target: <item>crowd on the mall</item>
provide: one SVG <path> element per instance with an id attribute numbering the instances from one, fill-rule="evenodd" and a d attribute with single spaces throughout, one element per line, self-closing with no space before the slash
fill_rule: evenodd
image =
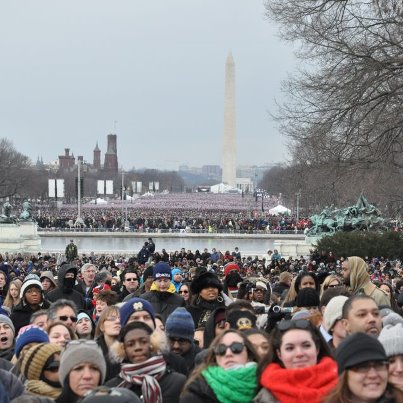
<path id="1" fill-rule="evenodd" d="M 61 258 L 48 253 L 30 255 L 6 253 L 0 256 L 0 402 L 143 402 L 147 403 L 250 402 L 403 402 L 403 270 L 400 262 L 381 257 L 334 256 L 332 252 L 314 252 L 308 257 L 282 257 L 278 250 L 268 250 L 263 256 L 245 256 L 238 247 L 225 251 L 206 248 L 202 251 L 180 249 L 173 253 L 160 250 L 151 237 L 145 241 L 141 250 L 130 256 L 115 256 L 80 253 L 72 239 Z"/>
<path id="2" fill-rule="evenodd" d="M 252 232 L 261 231 L 270 232 L 293 231 L 302 231 L 312 225 L 308 218 L 298 217 L 292 214 L 281 216 L 270 214 L 270 209 L 278 205 L 282 201 L 274 196 L 263 199 L 263 205 L 260 200 L 249 195 L 245 196 L 230 194 L 212 194 L 187 193 L 183 194 L 158 194 L 153 197 L 141 197 L 124 203 L 120 206 L 108 204 L 84 204 L 81 208 L 81 215 L 85 228 L 91 230 L 120 231 L 124 230 L 140 232 L 175 231 L 198 232 Z M 64 205 L 60 208 L 44 204 L 37 204 L 32 211 L 32 216 L 38 224 L 39 229 L 58 230 L 64 230 L 76 228 L 77 212 L 77 205 Z"/>

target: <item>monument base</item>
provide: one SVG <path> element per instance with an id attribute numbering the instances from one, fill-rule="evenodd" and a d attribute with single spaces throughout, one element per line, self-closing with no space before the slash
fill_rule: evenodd
<path id="1" fill-rule="evenodd" d="M 312 250 L 316 248 L 317 241 L 322 237 L 318 236 L 316 237 L 305 237 L 305 239 L 297 240 L 276 240 L 274 243 L 274 248 L 278 250 L 278 251 L 282 257 L 287 258 L 291 257 L 296 258 L 300 256 L 304 256 L 305 257 L 310 256 Z"/>
<path id="2" fill-rule="evenodd" d="M 24 253 L 37 253 L 41 248 L 41 239 L 37 232 L 37 223 L 30 221 L 22 221 L 17 224 L 9 223 L 0 223 L 0 253 L 8 252 L 11 253 L 19 252 Z"/>

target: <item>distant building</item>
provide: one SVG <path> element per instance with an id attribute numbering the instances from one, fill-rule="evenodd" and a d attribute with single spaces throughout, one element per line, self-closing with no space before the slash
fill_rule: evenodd
<path id="1" fill-rule="evenodd" d="M 70 150 L 69 148 L 65 148 L 65 154 L 58 157 L 59 159 L 59 165 L 60 169 L 65 170 L 71 170 L 75 165 L 75 159 L 74 155 L 70 155 Z"/>
<path id="2" fill-rule="evenodd" d="M 208 179 L 209 180 L 215 180 L 219 182 L 222 180 L 222 168 L 218 165 L 203 165 L 202 168 L 202 175 Z"/>
<path id="3" fill-rule="evenodd" d="M 108 141 L 107 152 L 105 153 L 104 166 L 105 167 L 103 167 L 105 171 L 109 171 L 118 172 L 117 146 L 117 138 L 116 134 L 109 134 L 107 137 Z"/>

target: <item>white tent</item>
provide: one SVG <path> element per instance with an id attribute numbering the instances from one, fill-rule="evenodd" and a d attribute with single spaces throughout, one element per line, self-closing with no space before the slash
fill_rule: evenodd
<path id="1" fill-rule="evenodd" d="M 93 200 L 88 203 L 89 204 L 105 204 L 109 203 L 105 200 L 101 198 L 97 198 L 96 200 Z"/>
<path id="2" fill-rule="evenodd" d="M 219 183 L 221 184 L 214 185 L 210 187 L 211 194 L 212 193 L 238 193 L 242 192 L 238 189 L 230 186 L 223 183 Z"/>
<path id="3" fill-rule="evenodd" d="M 279 205 L 269 210 L 269 213 L 272 215 L 287 214 L 291 214 L 291 210 L 281 205 Z"/>

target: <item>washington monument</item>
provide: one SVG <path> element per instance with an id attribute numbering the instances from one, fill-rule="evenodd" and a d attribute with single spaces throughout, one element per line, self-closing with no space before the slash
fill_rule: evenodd
<path id="1" fill-rule="evenodd" d="M 235 66 L 231 51 L 227 57 L 225 71 L 225 87 L 224 110 L 224 137 L 222 181 L 226 184 L 236 188 L 236 144 L 235 99 Z"/>

